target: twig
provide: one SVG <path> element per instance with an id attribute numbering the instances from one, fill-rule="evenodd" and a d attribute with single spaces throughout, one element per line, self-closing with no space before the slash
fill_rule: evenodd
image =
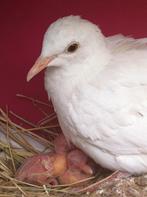
<path id="1" fill-rule="evenodd" d="M 36 125 L 27 120 L 16 114 L 12 111 L 9 112 L 9 113 L 17 118 L 30 126 L 34 127 L 34 128 L 38 127 Z M 55 133 L 56 132 L 49 131 L 51 130 L 43 129 L 43 131 L 44 131 L 55 136 L 56 136 Z M 20 127 L 20 126 L 19 125 L 19 127 Z"/>
<path id="2" fill-rule="evenodd" d="M 8 179 L 14 184 L 16 188 L 18 188 L 21 192 L 22 193 L 26 196 L 28 196 L 26 194 L 21 188 L 15 181 L 15 179 L 11 178 L 11 177 L 5 174 L 5 176 L 3 173 L 2 175 Z M 1 175 L 1 171 L 0 173 Z"/>
<path id="3" fill-rule="evenodd" d="M 22 94 L 19 94 L 19 93 L 15 95 L 18 97 L 24 98 L 33 102 L 33 103 L 37 103 L 50 107 L 52 106 L 44 102 L 37 99 L 35 99 L 31 97 L 26 96 Z"/>
<path id="4" fill-rule="evenodd" d="M 43 185 L 43 189 L 44 187 L 45 192 L 47 195 L 48 196 L 49 196 L 49 192 L 46 187 L 46 185 Z"/>
<path id="5" fill-rule="evenodd" d="M 107 181 L 109 181 L 109 180 L 114 178 L 118 176 L 117 175 L 119 171 L 118 170 L 114 172 L 110 175 L 105 178 L 90 185 L 82 189 L 76 191 L 80 193 L 91 192 L 96 191 L 94 190 L 98 189 L 99 185 L 100 186 Z"/>
<path id="6" fill-rule="evenodd" d="M 57 118 L 56 114 L 54 113 L 50 113 L 52 114 L 48 115 L 39 121 L 38 122 L 39 125 L 43 125 L 46 124 L 46 120 L 48 124 L 49 121 L 51 121 Z"/>
<path id="7" fill-rule="evenodd" d="M 6 121 L 6 131 L 7 135 L 5 136 L 7 136 L 7 140 L 9 149 L 10 157 L 11 159 L 14 172 L 15 173 L 16 172 L 16 168 L 15 163 L 13 158 L 13 154 L 11 148 L 9 136 L 9 132 L 8 119 L 8 108 L 6 105 L 6 114 L 7 112 Z"/>

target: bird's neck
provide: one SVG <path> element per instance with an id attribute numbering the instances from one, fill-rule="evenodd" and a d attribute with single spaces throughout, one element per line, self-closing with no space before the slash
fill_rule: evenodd
<path id="1" fill-rule="evenodd" d="M 86 61 L 81 64 L 72 65 L 69 65 L 63 68 L 57 68 L 53 67 L 46 70 L 45 77 L 45 87 L 47 91 L 49 96 L 52 100 L 56 100 L 57 98 L 57 102 L 62 102 L 62 99 L 65 103 L 65 100 L 72 96 L 73 91 L 77 88 L 81 86 L 85 85 L 90 82 L 96 80 L 101 71 L 105 68 L 108 63 L 110 59 L 110 55 L 108 54 L 103 54 L 106 56 L 104 57 L 91 56 L 89 59 L 87 57 Z"/>

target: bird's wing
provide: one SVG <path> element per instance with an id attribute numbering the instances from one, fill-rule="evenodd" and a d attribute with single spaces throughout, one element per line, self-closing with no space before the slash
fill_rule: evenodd
<path id="1" fill-rule="evenodd" d="M 73 135 L 77 136 L 86 142 L 95 146 L 97 146 L 107 151 L 111 151 L 116 154 L 122 152 L 123 155 L 126 150 L 126 154 L 143 152 L 147 155 L 147 56 L 144 44 L 146 44 L 145 39 L 137 42 L 133 41 L 129 42 L 122 38 L 117 37 L 121 44 L 116 43 L 110 44 L 113 50 L 119 49 L 121 50 L 115 52 L 115 56 L 108 66 L 100 74 L 97 79 L 79 90 L 79 96 L 77 92 L 73 99 L 70 107 L 70 112 L 72 115 L 73 126 L 75 134 Z M 143 48 L 139 46 L 143 43 Z M 112 36 L 111 41 L 112 43 Z"/>
<path id="2" fill-rule="evenodd" d="M 107 90 L 97 93 L 96 94 L 96 90 L 88 90 L 89 92 L 85 98 L 80 101 L 78 105 L 70 107 L 70 110 L 72 110 L 72 120 L 73 124 L 72 128 L 76 140 L 77 137 L 81 138 L 81 143 L 85 142 L 98 147 L 106 151 L 108 151 L 114 154 L 124 154 L 126 151 L 126 154 L 134 153 L 135 154 L 142 152 L 147 154 L 147 97 L 147 93 L 144 96 L 145 99 L 146 96 L 146 102 L 143 98 L 143 90 L 138 87 L 137 88 L 125 87 L 118 86 L 116 90 L 107 89 Z M 134 96 L 136 93 L 136 98 L 134 98 L 130 94 L 131 91 L 134 91 Z M 144 91 L 147 90 L 147 84 L 144 88 Z M 137 97 L 137 91 L 141 95 Z M 93 98 L 90 99 L 91 95 Z M 89 86 L 85 88 L 90 88 Z M 121 88 L 123 90 L 121 93 Z"/>
<path id="3" fill-rule="evenodd" d="M 122 34 L 118 34 L 116 35 L 110 36 L 106 38 L 106 42 L 108 47 L 111 51 L 115 53 L 117 52 L 121 53 L 127 50 L 138 49 L 147 49 L 147 38 L 143 38 L 137 39 L 130 37 L 123 36 Z"/>

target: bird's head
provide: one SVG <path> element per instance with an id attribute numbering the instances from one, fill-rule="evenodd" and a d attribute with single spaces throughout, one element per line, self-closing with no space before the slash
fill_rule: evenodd
<path id="1" fill-rule="evenodd" d="M 27 77 L 27 81 L 31 80 L 34 76 L 44 69 L 48 67 L 54 67 L 61 68 L 70 67 L 81 64 L 91 57 L 97 56 L 101 63 L 101 60 L 105 59 L 104 52 L 106 49 L 104 38 L 99 28 L 95 25 L 87 20 L 83 19 L 78 16 L 69 16 L 59 19 L 50 25 L 46 32 L 44 36 L 43 44 L 41 54 L 33 66 L 28 73 Z"/>

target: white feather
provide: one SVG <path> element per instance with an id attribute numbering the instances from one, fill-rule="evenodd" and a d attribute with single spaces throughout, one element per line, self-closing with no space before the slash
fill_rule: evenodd
<path id="1" fill-rule="evenodd" d="M 52 62 L 48 66 L 45 77 L 45 86 L 48 93 L 52 100 L 57 113 L 60 125 L 65 135 L 69 139 L 97 162 L 108 169 L 127 171 L 131 173 L 136 174 L 147 172 L 147 38 L 141 39 L 137 39 L 126 37 L 122 35 L 111 36 L 106 38 L 101 32 L 100 29 L 88 21 L 73 17 L 66 17 L 55 22 L 46 32 L 43 45 L 42 56 L 59 53 L 60 55 Z M 65 47 L 73 40 L 78 41 L 81 46 L 75 53 L 69 54 L 64 53 Z"/>

